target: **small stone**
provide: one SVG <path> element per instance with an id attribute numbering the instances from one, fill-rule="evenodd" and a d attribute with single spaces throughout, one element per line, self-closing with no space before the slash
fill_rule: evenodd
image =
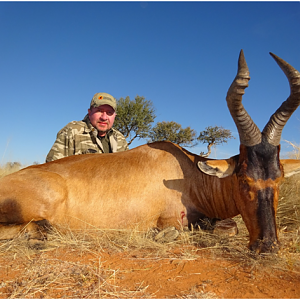
<path id="1" fill-rule="evenodd" d="M 238 232 L 238 230 L 236 222 L 232 219 L 228 218 L 223 220 L 217 221 L 213 231 L 213 233 L 217 235 L 228 236 L 235 236 Z"/>
<path id="2" fill-rule="evenodd" d="M 163 243 L 170 242 L 174 241 L 179 235 L 179 231 L 174 227 L 167 227 L 161 231 L 155 236 L 154 240 L 157 242 Z"/>

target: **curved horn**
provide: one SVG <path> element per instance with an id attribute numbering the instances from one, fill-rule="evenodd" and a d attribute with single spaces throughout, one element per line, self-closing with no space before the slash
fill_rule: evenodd
<path id="1" fill-rule="evenodd" d="M 239 134 L 240 139 L 240 143 L 246 146 L 253 146 L 260 143 L 262 135 L 256 124 L 253 121 L 245 109 L 242 103 L 242 97 L 244 93 L 245 88 L 247 88 L 249 80 L 250 80 L 249 71 L 244 55 L 243 50 L 240 51 L 238 66 L 238 70 L 237 74 L 228 91 L 226 99 L 229 110 L 237 127 Z"/>
<path id="2" fill-rule="evenodd" d="M 262 132 L 266 137 L 269 143 L 277 147 L 280 143 L 281 135 L 283 128 L 290 117 L 300 104 L 300 73 L 290 65 L 286 62 L 277 56 L 270 52 L 270 54 L 275 60 L 280 67 L 286 75 L 290 85 L 290 96 L 282 104 L 272 116 Z"/>

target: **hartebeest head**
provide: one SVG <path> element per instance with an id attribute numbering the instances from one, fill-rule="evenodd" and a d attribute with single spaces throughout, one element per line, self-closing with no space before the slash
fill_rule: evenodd
<path id="1" fill-rule="evenodd" d="M 292 114 L 300 104 L 300 73 L 287 63 L 275 55 L 270 53 L 277 63 L 287 76 L 290 86 L 291 92 L 288 98 L 271 117 L 262 132 L 258 128 L 246 111 L 242 103 L 242 96 L 250 78 L 248 69 L 242 49 L 240 53 L 238 65 L 238 73 L 228 91 L 227 98 L 226 98 L 229 110 L 238 129 L 240 141 L 240 150 L 239 161 L 236 171 L 236 175 L 238 179 L 241 198 L 236 204 L 245 222 L 250 234 L 250 248 L 259 252 L 271 252 L 276 251 L 278 240 L 275 218 L 278 200 L 278 184 L 283 176 L 283 170 L 279 158 L 281 134 L 284 126 Z"/>

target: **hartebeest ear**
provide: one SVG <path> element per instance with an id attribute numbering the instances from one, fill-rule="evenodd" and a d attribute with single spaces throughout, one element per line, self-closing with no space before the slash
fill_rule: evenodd
<path id="1" fill-rule="evenodd" d="M 289 177 L 296 174 L 300 173 L 300 160 L 292 159 L 284 159 L 280 161 L 283 166 L 284 172 L 284 177 Z"/>
<path id="2" fill-rule="evenodd" d="M 199 161 L 198 164 L 198 168 L 204 173 L 208 175 L 215 176 L 222 178 L 229 176 L 233 174 L 236 166 L 236 161 L 230 158 L 231 159 L 221 160 L 215 160 Z"/>

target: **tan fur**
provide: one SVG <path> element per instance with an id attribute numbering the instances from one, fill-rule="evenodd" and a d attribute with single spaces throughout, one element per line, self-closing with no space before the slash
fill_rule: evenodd
<path id="1" fill-rule="evenodd" d="M 220 178 L 223 178 L 232 175 L 235 169 L 235 164 L 234 160 L 230 158 L 231 159 L 221 160 L 211 160 L 203 161 L 198 162 L 198 166 L 201 171 L 209 175 L 216 176 Z"/>
<path id="2" fill-rule="evenodd" d="M 284 172 L 284 177 L 289 177 L 296 174 L 300 173 L 300 160 L 294 159 L 284 159 L 280 161 L 283 166 Z"/>
<path id="3" fill-rule="evenodd" d="M 182 214 L 186 215 L 189 220 L 198 220 L 200 216 L 199 210 L 208 215 L 217 215 L 238 214 L 234 202 L 226 206 L 218 205 L 218 194 L 212 200 L 213 206 L 208 199 L 201 203 L 202 198 L 211 198 L 212 189 L 202 188 L 204 181 L 211 181 L 197 169 L 196 161 L 200 158 L 171 143 L 156 143 L 145 145 L 129 151 L 115 154 L 90 154 L 70 157 L 42 165 L 32 166 L 0 179 L 0 224 L 25 224 L 31 221 L 47 220 L 52 224 L 62 224 L 74 229 L 95 227 L 102 228 L 130 228 L 138 226 L 141 230 L 156 226 L 163 228 L 171 225 L 180 228 L 183 221 Z M 229 191 L 230 196 L 232 199 L 232 191 Z"/>

